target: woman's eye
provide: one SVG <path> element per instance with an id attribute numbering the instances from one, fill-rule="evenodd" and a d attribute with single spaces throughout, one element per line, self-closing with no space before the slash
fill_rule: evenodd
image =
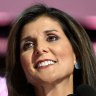
<path id="1" fill-rule="evenodd" d="M 52 42 L 58 40 L 60 38 L 58 36 L 54 35 L 49 35 L 47 38 L 48 43 L 49 42 Z"/>
<path id="2" fill-rule="evenodd" d="M 29 49 L 34 47 L 34 46 L 33 42 L 29 41 L 25 42 L 23 46 L 23 50 L 25 51 Z"/>

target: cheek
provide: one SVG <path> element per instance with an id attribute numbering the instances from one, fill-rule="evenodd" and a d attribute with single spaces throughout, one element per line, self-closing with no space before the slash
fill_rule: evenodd
<path id="1" fill-rule="evenodd" d="M 31 54 L 24 54 L 22 53 L 20 57 L 22 68 L 23 66 L 24 71 L 28 70 L 33 67 L 31 66 L 33 65 L 31 61 Z"/>
<path id="2" fill-rule="evenodd" d="M 28 54 L 24 55 L 26 54 L 21 54 L 20 58 L 22 67 L 26 76 L 26 77 L 29 83 L 30 81 L 34 82 L 34 80 L 32 79 L 34 75 L 35 71 L 35 70 L 31 61 L 32 61 L 31 56 L 31 54 Z"/>
<path id="3" fill-rule="evenodd" d="M 60 47 L 59 47 L 55 50 L 56 52 L 55 51 L 56 55 L 56 56 L 60 64 L 62 64 L 63 67 L 67 69 L 68 68 L 72 68 L 73 70 L 76 59 L 75 61 L 75 55 L 71 47 L 70 46 L 64 47 L 66 46 L 62 47 L 64 46 Z"/>
<path id="4" fill-rule="evenodd" d="M 27 58 L 30 56 L 23 55 L 21 54 L 20 58 L 22 66 L 26 66 L 26 68 L 29 64 L 30 58 Z"/>

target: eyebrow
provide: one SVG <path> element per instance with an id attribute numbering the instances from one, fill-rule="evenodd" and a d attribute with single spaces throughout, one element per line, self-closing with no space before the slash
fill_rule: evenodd
<path id="1" fill-rule="evenodd" d="M 36 40 L 30 36 L 28 36 L 22 39 L 21 40 L 20 42 L 31 40 L 30 41 Z"/>
<path id="2" fill-rule="evenodd" d="M 58 31 L 54 29 L 51 30 L 45 30 L 44 33 L 50 33 L 55 31 L 56 32 Z"/>
<path id="3" fill-rule="evenodd" d="M 30 36 L 28 36 L 26 37 L 20 40 L 22 41 L 19 42 L 28 41 L 26 40 L 34 41 L 36 39 Z M 44 33 L 47 34 L 53 32 L 57 32 L 57 30 L 53 29 L 51 30 L 45 30 Z"/>

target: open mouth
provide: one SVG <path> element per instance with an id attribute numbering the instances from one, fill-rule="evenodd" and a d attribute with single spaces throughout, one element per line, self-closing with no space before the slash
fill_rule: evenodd
<path id="1" fill-rule="evenodd" d="M 56 61 L 50 60 L 44 60 L 46 61 L 38 62 L 38 64 L 36 64 L 35 68 L 41 68 L 46 67 L 50 65 L 52 65 L 56 63 Z"/>

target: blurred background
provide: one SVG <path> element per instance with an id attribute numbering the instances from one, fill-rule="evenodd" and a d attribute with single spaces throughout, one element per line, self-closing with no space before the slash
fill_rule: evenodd
<path id="1" fill-rule="evenodd" d="M 2 76 L 3 77 L 5 73 L 5 60 L 6 54 L 7 42 L 9 33 L 12 26 L 12 23 L 16 18 L 24 9 L 33 4 L 40 3 L 42 3 L 48 5 L 48 6 L 57 8 L 61 9 L 61 10 L 66 12 L 70 15 L 76 19 L 77 19 L 77 21 L 81 23 L 87 32 L 92 42 L 95 52 L 96 52 L 96 0 L 0 0 L 0 76 Z"/>

